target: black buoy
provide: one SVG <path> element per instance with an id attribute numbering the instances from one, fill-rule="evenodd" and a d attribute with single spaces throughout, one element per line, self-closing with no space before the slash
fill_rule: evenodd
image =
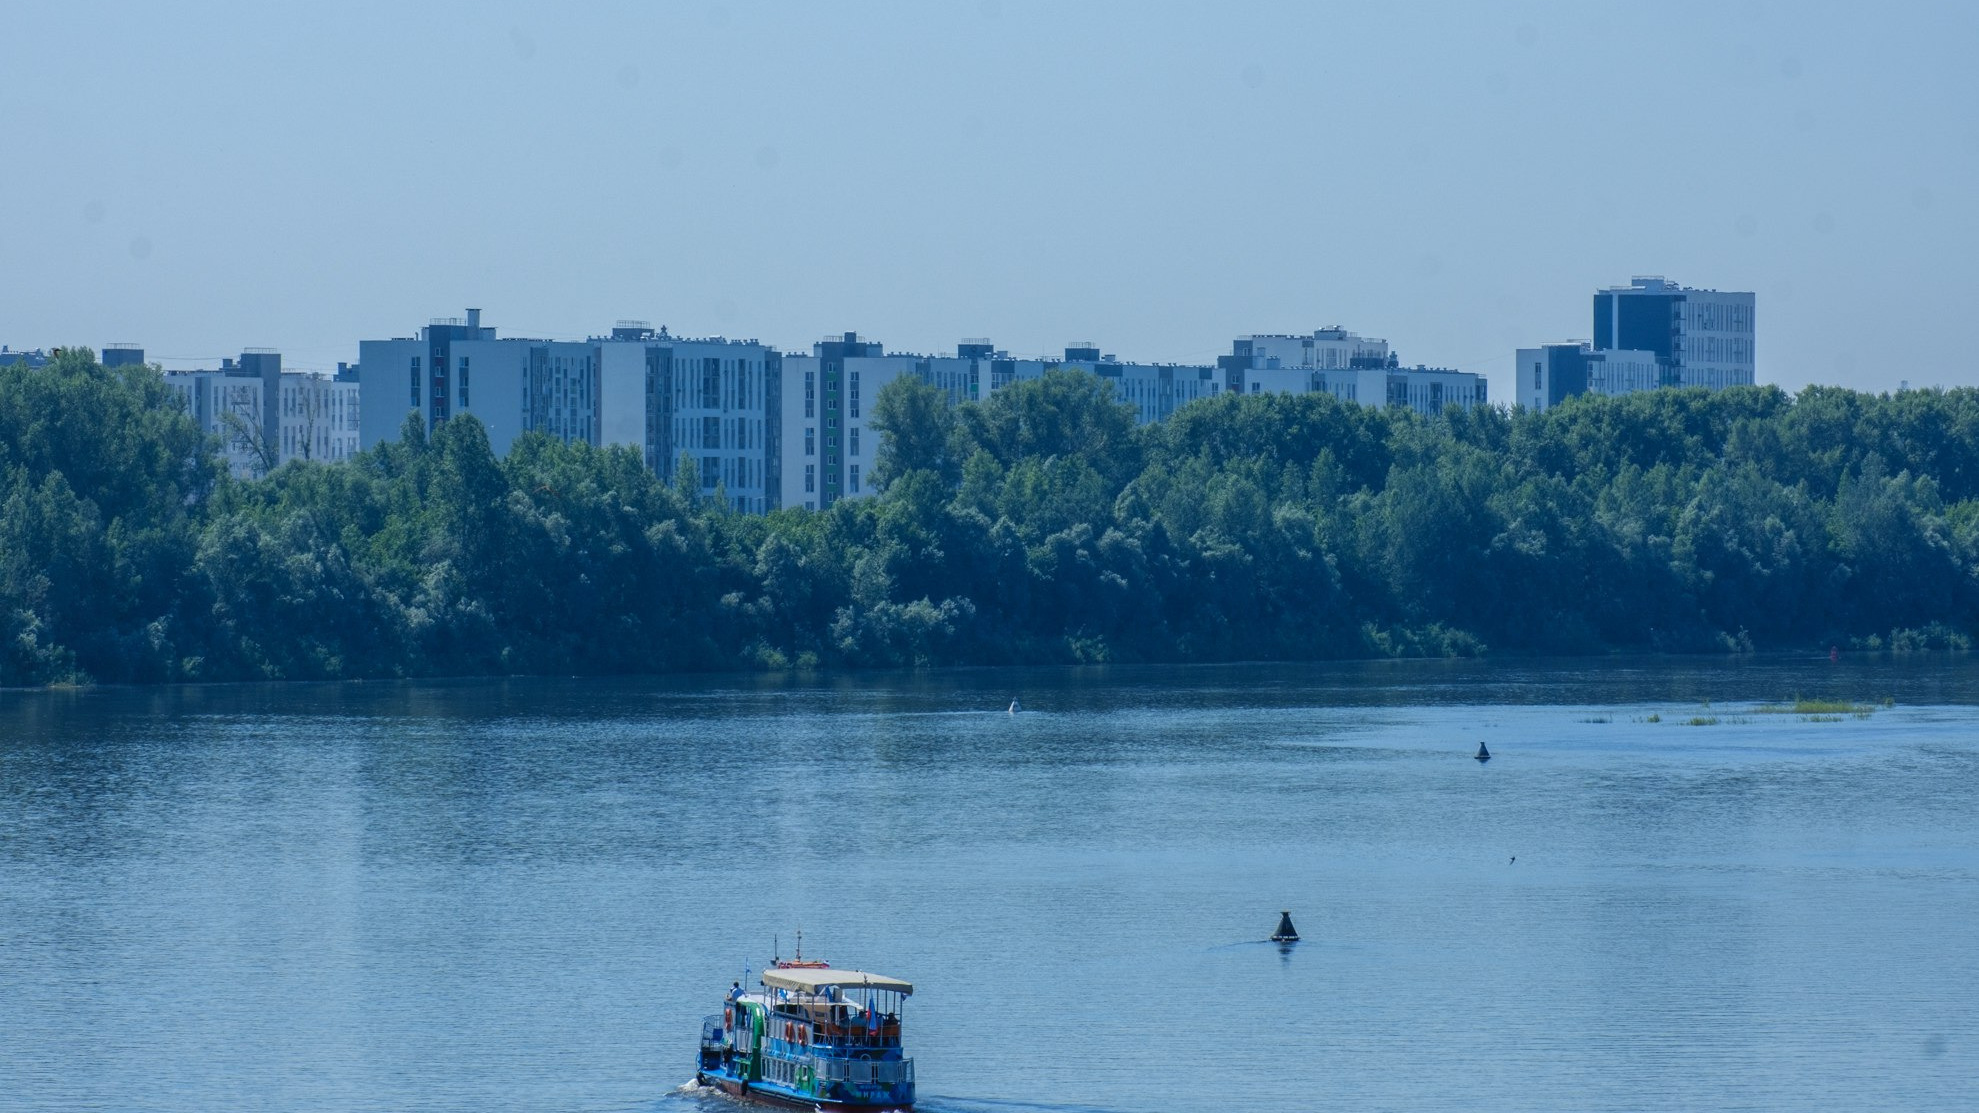
<path id="1" fill-rule="evenodd" d="M 1281 911 L 1281 918 L 1276 930 L 1270 937 L 1270 941 L 1278 943 L 1297 943 L 1300 938 L 1289 916 L 1289 911 Z"/>
<path id="2" fill-rule="evenodd" d="M 1484 742 L 1480 740 L 1480 744 L 1477 752 L 1474 756 L 1476 761 L 1480 763 L 1490 761 L 1492 756 Z"/>

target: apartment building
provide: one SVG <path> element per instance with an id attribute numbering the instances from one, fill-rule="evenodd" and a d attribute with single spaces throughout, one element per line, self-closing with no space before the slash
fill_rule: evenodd
<path id="1" fill-rule="evenodd" d="M 576 341 L 498 337 L 474 308 L 462 318 L 435 318 L 414 338 L 361 341 L 359 362 L 365 447 L 396 439 L 407 414 L 415 414 L 429 432 L 450 417 L 471 413 L 486 427 L 492 450 L 504 455 L 523 433 L 539 432 L 566 442 L 632 447 L 661 478 L 674 482 L 688 463 L 704 498 L 720 494 L 734 509 L 761 514 L 778 506 L 781 430 L 778 424 L 781 353 L 754 340 L 680 338 L 640 321 L 621 321 L 607 334 Z"/>
<path id="2" fill-rule="evenodd" d="M 1570 341 L 1515 351 L 1515 402 L 1523 408 L 1544 411 L 1577 394 L 1615 395 L 1655 389 L 1666 384 L 1666 370 L 1655 352 L 1640 350 L 1598 350 L 1587 341 Z"/>
<path id="3" fill-rule="evenodd" d="M 1593 351 L 1628 350 L 1653 352 L 1664 373 L 1660 385 L 1715 389 L 1755 383 L 1756 295 L 1749 292 L 1730 292 L 1684 287 L 1658 276 L 1636 276 L 1627 287 L 1610 287 L 1593 295 Z"/>
<path id="4" fill-rule="evenodd" d="M 340 364 L 337 374 L 282 369 L 280 353 L 267 349 L 249 349 L 238 359 L 224 359 L 220 368 L 165 372 L 164 377 L 202 430 L 220 441 L 221 454 L 236 477 L 257 477 L 293 459 L 338 462 L 358 453 L 360 440 L 359 385 L 356 368 Z M 143 364 L 143 350 L 130 344 L 105 347 L 105 366 Z"/>
<path id="5" fill-rule="evenodd" d="M 1635 276 L 1630 284 L 1597 291 L 1593 298 L 1592 340 L 1572 340 L 1515 351 L 1515 396 L 1517 404 L 1541 411 L 1579 393 L 1611 395 L 1670 387 L 1700 387 L 1713 390 L 1756 383 L 1756 295 L 1749 292 L 1725 292 L 1684 287 L 1659 276 Z"/>
<path id="6" fill-rule="evenodd" d="M 1385 339 L 1365 338 L 1336 326 L 1305 334 L 1256 334 L 1234 340 L 1231 353 L 1217 361 L 1225 390 L 1241 393 L 1324 393 L 1341 400 L 1379 408 L 1400 406 L 1429 417 L 1441 414 L 1449 405 L 1464 408 L 1488 404 L 1488 386 L 1484 375 L 1444 368 L 1403 367 Z"/>
<path id="7" fill-rule="evenodd" d="M 669 482 L 677 481 L 689 464 L 702 497 L 722 497 L 735 510 L 761 514 L 781 506 L 782 443 L 781 396 L 784 357 L 775 349 L 756 340 L 675 337 L 642 321 L 620 321 L 607 336 L 593 338 L 599 369 L 600 443 L 637 447 L 648 466 Z"/>
<path id="8" fill-rule="evenodd" d="M 479 309 L 468 309 L 465 318 L 435 318 L 415 337 L 359 342 L 361 443 L 366 447 L 397 439 L 407 415 L 416 413 L 428 433 L 455 414 L 472 413 L 483 423 L 495 454 L 505 454 L 518 436 L 533 430 L 564 440 L 600 443 L 599 354 L 595 343 L 497 337 L 495 328 L 482 326 Z"/>
<path id="9" fill-rule="evenodd" d="M 882 387 L 904 374 L 920 377 L 929 357 L 907 354 L 887 354 L 882 344 L 848 331 L 816 342 L 810 355 L 783 355 L 781 505 L 823 510 L 840 499 L 872 494 L 871 468 L 879 449 L 878 433 L 870 425 L 871 404 Z M 967 389 L 961 367 L 945 366 L 939 375 L 955 389 Z"/>

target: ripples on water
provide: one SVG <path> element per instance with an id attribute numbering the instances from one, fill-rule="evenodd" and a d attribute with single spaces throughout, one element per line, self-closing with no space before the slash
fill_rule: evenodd
<path id="1" fill-rule="evenodd" d="M 1473 664 L 964 672 L 822 680 L 517 681 L 0 693 L 0 1108 L 690 1110 L 732 1105 L 686 1088 L 699 1021 L 727 985 L 802 925 L 808 951 L 914 979 L 909 1028 L 925 1109 L 958 1113 L 1047 1110 L 1958 1108 L 1979 1093 L 1979 954 L 1970 943 L 1979 914 L 1979 666 L 1716 661 L 1568 666 Z M 1752 702 L 1797 694 L 1898 701 L 1895 708 L 1832 724 L 1750 712 Z M 1290 952 L 1257 942 L 1289 907 L 1308 941 Z M 1709 698 L 1717 726 L 1681 726 Z"/>

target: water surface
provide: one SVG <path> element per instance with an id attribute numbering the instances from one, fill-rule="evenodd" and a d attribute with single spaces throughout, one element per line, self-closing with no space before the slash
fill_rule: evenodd
<path id="1" fill-rule="evenodd" d="M 734 1106 L 688 1090 L 694 1038 L 725 987 L 803 929 L 807 952 L 914 980 L 907 1024 L 926 1110 L 1954 1109 L 1979 1094 L 1979 745 L 1979 665 L 1945 660 L 1465 663 L 941 672 L 829 678 L 477 681 L 0 693 L 0 1108 L 628 1111 L 700 1113 Z M 1895 703 L 1830 723 L 1754 709 L 1797 694 Z M 1261 942 L 1286 907 L 1308 940 L 1288 953 Z"/>

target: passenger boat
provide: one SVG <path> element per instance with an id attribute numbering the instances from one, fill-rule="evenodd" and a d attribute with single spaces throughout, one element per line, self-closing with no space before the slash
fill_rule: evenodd
<path id="1" fill-rule="evenodd" d="M 812 1110 L 911 1110 L 914 1099 L 913 1061 L 904 1055 L 901 1034 L 901 1006 L 914 989 L 909 982 L 871 972 L 831 968 L 827 963 L 798 960 L 776 962 L 762 973 L 757 989 L 732 988 L 722 1013 L 704 1018 L 696 1080 L 733 1095 Z"/>

